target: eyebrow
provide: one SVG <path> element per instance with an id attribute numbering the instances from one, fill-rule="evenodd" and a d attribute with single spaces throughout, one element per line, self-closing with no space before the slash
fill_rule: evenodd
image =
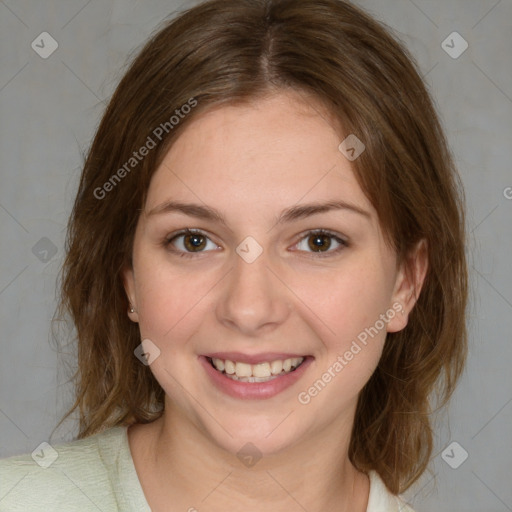
<path id="1" fill-rule="evenodd" d="M 370 220 L 371 214 L 358 206 L 344 201 L 331 201 L 324 203 L 312 203 L 304 205 L 297 205 L 289 208 L 280 213 L 275 222 L 277 224 L 281 224 L 298 220 L 318 214 L 336 210 L 344 210 L 361 215 Z M 206 220 L 219 222 L 224 225 L 228 225 L 222 214 L 216 209 L 203 205 L 191 203 L 184 203 L 170 200 L 163 203 L 152 209 L 147 215 L 148 217 L 156 215 L 172 213 L 176 212 Z"/>
<path id="2" fill-rule="evenodd" d="M 147 217 L 153 216 L 159 214 L 166 214 L 176 212 L 206 220 L 217 221 L 223 224 L 226 224 L 224 217 L 216 209 L 203 205 L 188 203 L 184 203 L 170 200 L 172 201 L 167 201 L 153 208 L 147 215 Z"/>
<path id="3" fill-rule="evenodd" d="M 332 201 L 324 203 L 314 203 L 303 205 L 298 205 L 285 210 L 281 213 L 277 219 L 277 224 L 280 224 L 301 219 L 317 214 L 324 213 L 335 210 L 344 210 L 361 215 L 369 219 L 371 218 L 371 214 L 358 206 L 344 201 Z"/>

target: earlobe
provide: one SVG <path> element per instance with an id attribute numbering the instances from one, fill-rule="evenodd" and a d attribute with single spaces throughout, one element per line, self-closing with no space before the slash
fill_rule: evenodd
<path id="1" fill-rule="evenodd" d="M 422 239 L 408 255 L 404 259 L 398 272 L 392 304 L 393 308 L 400 312 L 388 323 L 387 332 L 396 332 L 405 328 L 408 322 L 408 316 L 417 302 L 419 296 L 427 273 L 428 265 L 428 248 L 426 240 Z"/>
<path id="2" fill-rule="evenodd" d="M 133 269 L 132 267 L 126 267 L 122 272 L 122 278 L 125 291 L 129 302 L 128 315 L 130 319 L 134 322 L 138 322 L 138 317 L 137 306 L 135 298 L 136 297 L 135 290 L 135 281 Z"/>

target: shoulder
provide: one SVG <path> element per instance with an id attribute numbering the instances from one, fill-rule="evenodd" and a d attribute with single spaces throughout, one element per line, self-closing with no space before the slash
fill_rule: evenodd
<path id="1" fill-rule="evenodd" d="M 400 497 L 392 494 L 386 487 L 379 475 L 374 471 L 370 471 L 369 475 L 370 481 L 370 492 L 367 510 L 367 512 L 414 512 Z"/>
<path id="2" fill-rule="evenodd" d="M 57 512 L 61 510 L 72 511 L 105 510 L 118 510 L 112 497 L 113 493 L 109 467 L 121 453 L 123 438 L 125 427 L 116 427 L 81 440 L 55 445 L 45 444 L 31 454 L 20 455 L 0 460 L 0 512 L 34 511 L 51 510 Z"/>

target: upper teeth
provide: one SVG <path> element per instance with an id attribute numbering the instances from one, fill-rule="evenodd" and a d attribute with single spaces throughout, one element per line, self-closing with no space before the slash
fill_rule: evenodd
<path id="1" fill-rule="evenodd" d="M 290 358 L 283 360 L 277 360 L 269 362 L 263 362 L 256 364 L 249 364 L 241 362 L 236 362 L 229 360 L 224 360 L 216 358 L 212 358 L 212 362 L 216 369 L 229 375 L 235 375 L 238 377 L 257 377 L 262 378 L 279 375 L 284 371 L 285 373 L 289 372 L 292 368 L 296 368 L 303 362 L 304 358 L 302 357 L 295 358 Z"/>

